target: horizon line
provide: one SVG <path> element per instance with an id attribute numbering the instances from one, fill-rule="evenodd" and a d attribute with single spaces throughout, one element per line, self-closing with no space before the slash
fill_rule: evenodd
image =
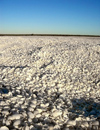
<path id="1" fill-rule="evenodd" d="M 100 37 L 100 35 L 94 35 L 88 34 L 90 35 L 86 34 L 33 34 L 35 33 L 27 34 L 22 34 L 18 33 L 20 34 L 0 34 L 0 36 L 85 36 L 96 37 Z"/>

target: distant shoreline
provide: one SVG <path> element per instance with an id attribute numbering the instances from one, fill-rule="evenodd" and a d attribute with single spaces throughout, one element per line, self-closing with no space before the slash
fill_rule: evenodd
<path id="1" fill-rule="evenodd" d="M 100 37 L 100 35 L 79 35 L 65 34 L 0 34 L 0 36 L 74 36 L 78 37 L 76 36 L 81 37 Z"/>

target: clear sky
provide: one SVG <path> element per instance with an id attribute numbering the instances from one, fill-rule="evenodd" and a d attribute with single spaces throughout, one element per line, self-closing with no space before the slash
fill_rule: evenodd
<path id="1" fill-rule="evenodd" d="M 38 33 L 45 34 L 84 34 L 100 35 L 100 0 L 0 0 L 0 33 L 13 34 L 23 34 L 21 33 L 28 34 L 40 34 Z"/>

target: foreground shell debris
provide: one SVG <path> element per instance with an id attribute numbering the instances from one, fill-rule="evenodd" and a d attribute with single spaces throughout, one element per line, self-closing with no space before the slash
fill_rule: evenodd
<path id="1" fill-rule="evenodd" d="M 5 36 L 0 38 L 0 130 L 57 130 L 86 129 L 93 129 L 95 130 L 100 128 L 100 38 L 86 37 L 35 37 L 17 37 Z"/>

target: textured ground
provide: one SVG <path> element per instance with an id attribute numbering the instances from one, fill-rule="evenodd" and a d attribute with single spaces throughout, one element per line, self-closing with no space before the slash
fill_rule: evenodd
<path id="1" fill-rule="evenodd" d="M 0 126 L 0 130 L 48 130 L 56 130 L 81 129 L 89 128 L 94 130 L 100 127 L 100 38 L 78 37 L 31 37 L 8 37 L 0 37 Z"/>

